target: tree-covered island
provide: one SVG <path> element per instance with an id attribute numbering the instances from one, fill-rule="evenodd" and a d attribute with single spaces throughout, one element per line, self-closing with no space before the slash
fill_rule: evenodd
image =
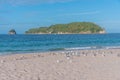
<path id="1" fill-rule="evenodd" d="M 106 33 L 104 29 L 98 25 L 94 23 L 90 22 L 71 22 L 73 23 L 65 24 L 58 24 L 52 25 L 48 27 L 42 27 L 29 29 L 29 30 L 24 33 L 28 34 L 97 34 L 98 33 L 99 34 Z"/>

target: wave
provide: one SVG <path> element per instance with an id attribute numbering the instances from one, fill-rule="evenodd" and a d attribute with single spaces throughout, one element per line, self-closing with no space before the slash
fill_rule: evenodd
<path id="1" fill-rule="evenodd" d="M 69 48 L 65 48 L 65 50 L 87 50 L 100 49 L 120 49 L 120 46 L 91 46 L 89 47 L 79 47 Z"/>
<path id="2" fill-rule="evenodd" d="M 65 48 L 52 48 L 54 49 L 49 49 L 49 51 L 56 51 L 65 50 Z"/>
<path id="3" fill-rule="evenodd" d="M 108 46 L 106 47 L 104 48 L 106 49 L 120 49 L 120 46 Z"/>
<path id="4" fill-rule="evenodd" d="M 24 53 L 32 53 L 41 52 L 54 51 L 65 51 L 78 50 L 90 50 L 103 49 L 120 49 L 120 46 L 88 46 L 84 47 L 78 47 L 64 48 L 56 48 L 44 49 L 46 50 L 42 49 L 29 49 L 15 50 L 6 50 L 0 51 L 0 55 L 13 54 L 21 53 L 19 54 Z"/>

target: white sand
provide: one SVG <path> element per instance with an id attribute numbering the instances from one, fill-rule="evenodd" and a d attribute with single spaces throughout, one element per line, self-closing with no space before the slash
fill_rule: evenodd
<path id="1" fill-rule="evenodd" d="M 87 50 L 62 52 L 52 52 L 44 54 L 39 53 L 33 54 L 20 54 L 12 55 L 0 56 L 0 80 L 120 80 L 120 49 L 108 49 L 106 50 Z M 67 54 L 67 55 L 65 54 L 66 52 Z"/>

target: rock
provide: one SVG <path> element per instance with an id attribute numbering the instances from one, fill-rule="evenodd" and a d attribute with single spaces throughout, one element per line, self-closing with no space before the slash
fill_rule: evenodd
<path id="1" fill-rule="evenodd" d="M 57 60 L 57 64 L 58 63 L 61 61 Z"/>
<path id="2" fill-rule="evenodd" d="M 6 60 L 1 60 L 0 63 L 4 63 L 5 61 Z"/>
<path id="3" fill-rule="evenodd" d="M 16 31 L 13 29 L 12 29 L 7 33 L 10 34 L 16 34 Z"/>

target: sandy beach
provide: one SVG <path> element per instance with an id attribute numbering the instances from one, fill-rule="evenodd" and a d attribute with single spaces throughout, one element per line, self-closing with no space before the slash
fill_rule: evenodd
<path id="1" fill-rule="evenodd" d="M 83 50 L 65 51 L 52 52 L 40 53 L 23 54 L 5 55 L 0 56 L 0 80 L 120 80 L 120 75 L 119 77 L 120 71 L 120 49 L 106 49 L 104 50 Z"/>

